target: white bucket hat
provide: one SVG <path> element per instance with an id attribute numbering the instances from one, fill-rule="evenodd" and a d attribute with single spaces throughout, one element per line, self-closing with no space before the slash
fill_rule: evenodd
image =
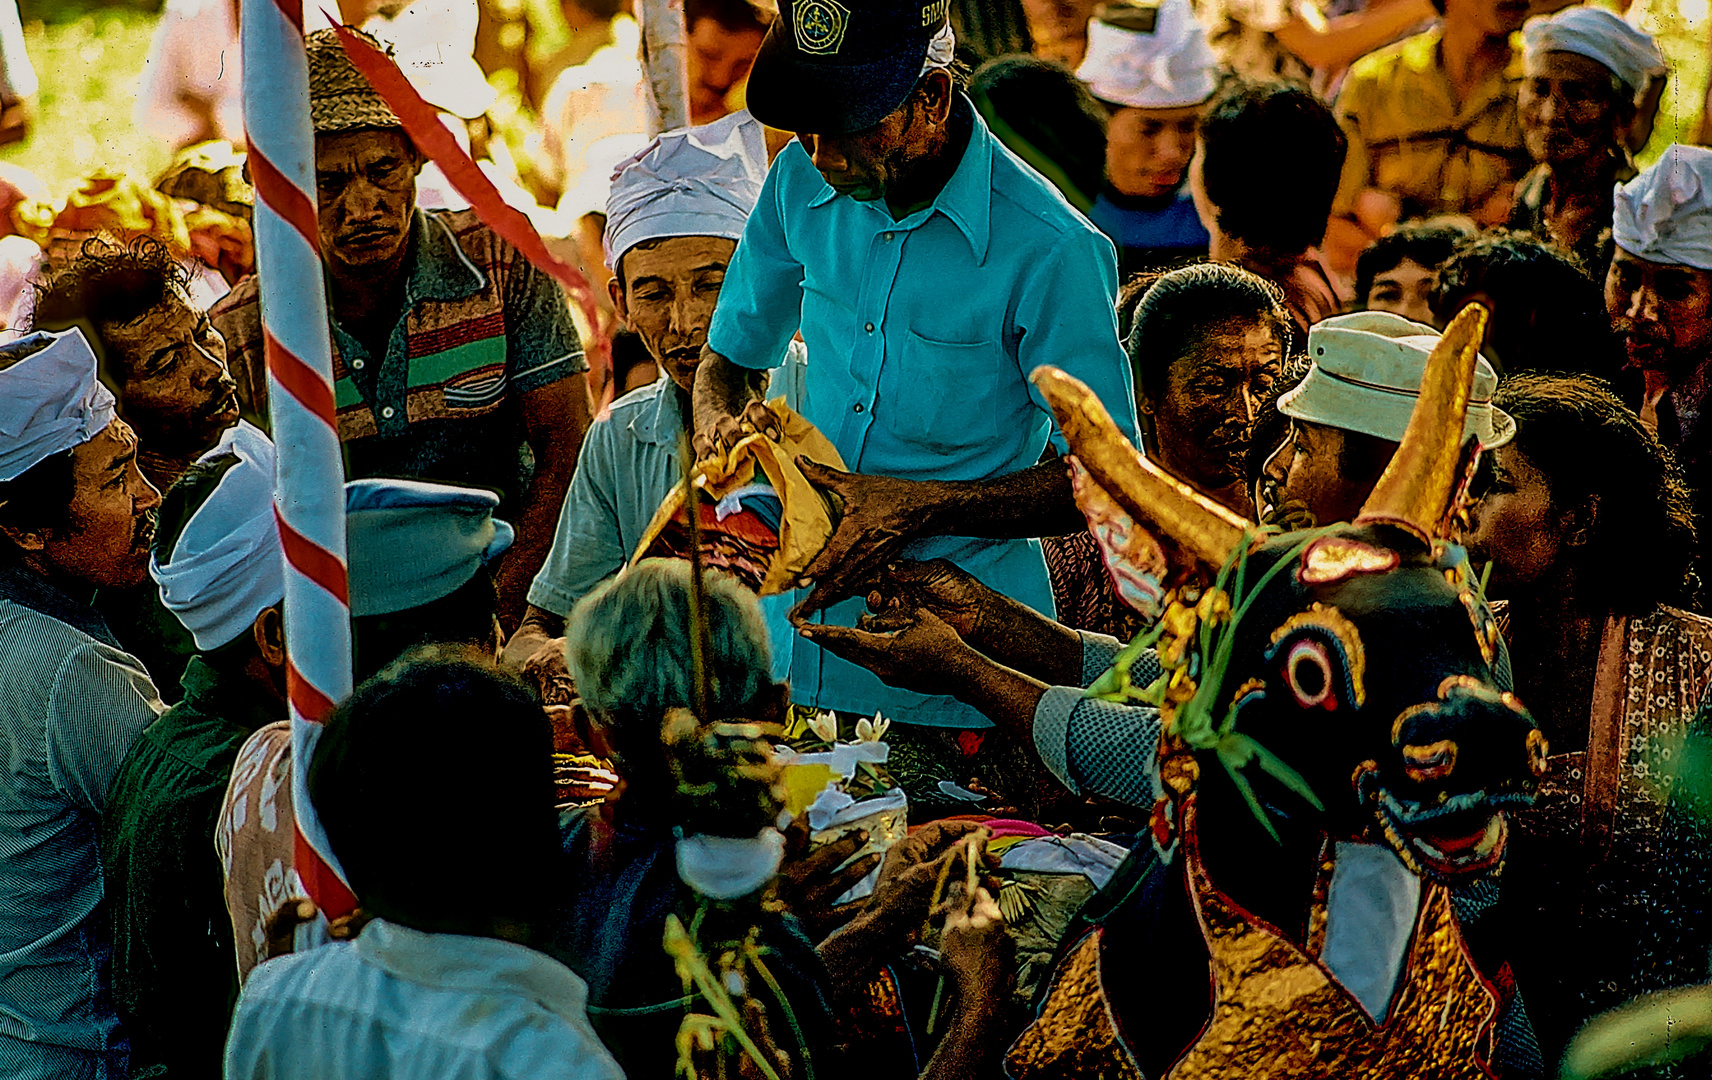
<path id="1" fill-rule="evenodd" d="M 1278 409 L 1294 419 L 1366 434 L 1391 442 L 1401 442 L 1416 404 L 1427 358 L 1441 336 L 1434 328 L 1385 312 L 1364 312 L 1327 319 L 1309 328 L 1308 345 L 1312 366 L 1301 384 L 1279 399 Z M 1463 438 L 1477 438 L 1486 450 L 1506 444 L 1515 436 L 1516 421 L 1491 403 L 1498 379 L 1492 366 L 1482 357 L 1477 361 Z"/>

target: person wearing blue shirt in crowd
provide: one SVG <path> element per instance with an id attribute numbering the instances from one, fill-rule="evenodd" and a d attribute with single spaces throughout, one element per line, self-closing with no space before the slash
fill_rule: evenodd
<path id="1" fill-rule="evenodd" d="M 145 580 L 160 495 L 137 468 L 137 436 L 116 414 L 114 396 L 98 381 L 96 357 L 79 329 L 57 334 L 39 332 L 0 348 L 0 1075 L 12 1080 L 118 1080 L 128 1075 L 128 1046 L 113 1005 L 109 921 L 97 837 L 110 786 L 134 740 L 164 709 L 143 665 L 124 651 L 90 601 L 98 589 L 134 587 Z"/>
<path id="2" fill-rule="evenodd" d="M 610 190 L 604 241 L 616 275 L 608 284 L 617 314 L 639 337 L 665 376 L 618 399 L 591 428 L 562 510 L 553 546 L 531 587 L 524 623 L 505 646 L 506 665 L 562 670 L 564 622 L 577 601 L 628 563 L 662 501 L 683 476 L 678 450 L 689 419 L 689 396 L 723 278 L 768 170 L 764 129 L 748 112 L 738 112 L 708 125 L 665 133 L 618 168 Z M 787 376 L 801 371 L 802 345 L 794 343 L 774 389 L 794 401 Z M 789 654 L 790 634 L 774 645 Z"/>
<path id="3" fill-rule="evenodd" d="M 1050 446 L 1067 449 L 1028 374 L 1041 365 L 1056 365 L 1091 385 L 1131 439 L 1135 431 L 1134 391 L 1115 325 L 1115 249 L 1040 176 L 997 142 L 957 85 L 946 0 L 793 0 L 771 29 L 752 68 L 747 101 L 757 119 L 798 136 L 776 159 L 727 274 L 693 392 L 698 456 L 712 455 L 751 428 L 776 429 L 760 405 L 764 376 L 799 329 L 810 354 L 800 412 L 832 442 L 852 473 L 804 463 L 806 476 L 843 502 L 836 534 L 802 576 L 814 586 L 790 613 L 800 632 L 789 671 L 796 704 L 859 714 L 878 712 L 912 727 L 891 740 L 931 749 L 916 777 L 955 782 L 982 739 L 965 731 L 991 727 L 977 711 L 952 699 L 897 691 L 811 644 L 825 625 L 852 626 L 869 583 L 897 557 L 945 557 L 1033 608 L 1051 613 L 1052 593 L 1037 539 L 1082 528 L 1063 463 L 1043 460 Z M 924 790 L 904 774 L 912 799 Z"/>
<path id="4" fill-rule="evenodd" d="M 1187 0 L 1167 0 L 1151 7 L 1115 2 L 1101 6 L 1089 24 L 1088 51 L 1076 73 L 1109 111 L 1106 156 L 1106 185 L 1088 215 L 1116 244 L 1125 275 L 1206 255 L 1210 236 L 1198 217 L 1185 181 L 1192 156 L 1200 113 L 1218 85 L 1217 62 Z"/>

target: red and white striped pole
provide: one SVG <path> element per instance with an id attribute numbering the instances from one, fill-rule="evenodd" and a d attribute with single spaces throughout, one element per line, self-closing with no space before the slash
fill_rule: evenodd
<path id="1" fill-rule="evenodd" d="M 344 473 L 335 417 L 331 352 L 316 220 L 314 157 L 301 0 L 241 0 L 241 38 L 248 163 L 256 194 L 253 227 L 268 372 L 271 427 L 276 449 L 275 509 L 286 562 L 284 608 L 293 762 L 292 796 L 296 814 L 296 869 L 309 895 L 330 920 L 354 910 L 356 900 L 343 880 L 308 797 L 305 781 L 322 720 L 352 689 L 352 657 L 346 563 Z"/>

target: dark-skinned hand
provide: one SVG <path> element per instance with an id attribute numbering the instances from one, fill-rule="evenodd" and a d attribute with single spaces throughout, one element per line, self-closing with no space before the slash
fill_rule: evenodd
<path id="1" fill-rule="evenodd" d="M 777 416 L 767 408 L 764 401 L 757 399 L 749 402 L 740 416 L 723 416 L 695 433 L 692 439 L 692 447 L 697 463 L 705 462 L 724 456 L 742 438 L 760 432 L 775 440 L 779 439 L 782 433 Z"/>
<path id="2" fill-rule="evenodd" d="M 319 910 L 313 901 L 305 897 L 294 897 L 286 900 L 278 907 L 264 917 L 265 951 L 258 961 L 270 960 L 293 952 L 295 948 L 295 932 L 298 927 L 312 922 L 317 918 Z M 341 941 L 355 939 L 372 918 L 359 908 L 347 915 L 328 923 L 328 935 L 332 940 Z"/>
<path id="3" fill-rule="evenodd" d="M 998 860 L 985 851 L 986 828 L 972 821 L 936 821 L 923 826 L 889 849 L 865 917 L 899 950 L 917 942 L 919 933 L 933 913 L 934 890 L 944 875 L 949 886 L 959 886 L 966 876 L 965 860 L 971 837 L 976 839 L 976 857 L 983 870 L 997 870 Z"/>
<path id="4" fill-rule="evenodd" d="M 963 1008 L 970 1008 L 977 999 L 992 995 L 1004 996 L 1011 972 L 1009 960 L 1014 945 L 993 895 L 986 888 L 978 885 L 973 894 L 962 897 L 962 902 L 947 915 L 941 940 L 941 952 L 946 970 L 956 986 Z"/>
<path id="5" fill-rule="evenodd" d="M 890 686 L 925 694 L 940 695 L 955 691 L 946 678 L 948 659 L 970 648 L 949 624 L 925 608 L 906 609 L 899 607 L 860 617 L 855 628 L 829 624 L 798 623 L 799 632 L 807 639 L 839 657 L 866 668 Z"/>
<path id="6" fill-rule="evenodd" d="M 851 596 L 863 594 L 879 581 L 886 566 L 896 561 L 903 546 L 923 531 L 929 507 L 930 485 L 912 481 L 844 472 L 798 457 L 798 463 L 808 481 L 842 501 L 842 515 L 833 536 L 800 577 L 812 586 L 807 596 L 790 613 L 797 621 Z"/>
<path id="7" fill-rule="evenodd" d="M 1004 598 L 966 571 L 945 559 L 923 561 L 904 559 L 888 565 L 881 580 L 867 596 L 867 604 L 875 613 L 895 608 L 924 608 L 943 621 L 965 640 L 976 638 L 995 624 L 995 601 Z"/>
<path id="8" fill-rule="evenodd" d="M 881 863 L 881 855 L 870 854 L 839 870 L 869 840 L 866 830 L 856 830 L 829 843 L 812 846 L 806 815 L 800 815 L 785 832 L 786 848 L 778 879 L 778 897 L 803 925 L 811 940 L 818 941 L 851 919 L 864 906 L 864 900 L 835 906 L 834 901 L 859 882 Z"/>
<path id="9" fill-rule="evenodd" d="M 574 682 L 569 674 L 565 650 L 567 641 L 562 636 L 547 640 L 530 655 L 520 671 L 521 677 L 535 685 L 544 703 L 549 705 L 568 704 L 576 697 Z"/>

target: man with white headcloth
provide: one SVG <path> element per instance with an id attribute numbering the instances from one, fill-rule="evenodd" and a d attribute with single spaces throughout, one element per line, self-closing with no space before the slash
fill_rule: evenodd
<path id="1" fill-rule="evenodd" d="M 127 1075 L 127 1049 L 111 1000 L 107 967 L 110 945 L 96 832 L 111 782 L 134 739 L 163 709 L 142 665 L 122 649 L 90 601 L 97 589 L 130 587 L 145 581 L 159 495 L 138 470 L 136 435 L 114 413 L 114 398 L 98 380 L 96 358 L 79 330 L 58 334 L 39 332 L 0 348 L 0 743 L 6 762 L 0 773 L 0 1074 L 11 1080 L 100 1080 Z"/>
<path id="2" fill-rule="evenodd" d="M 232 933 L 214 841 L 216 819 L 241 746 L 256 729 L 284 718 L 283 561 L 273 509 L 274 447 L 259 430 L 242 421 L 185 473 L 164 498 L 150 570 L 165 605 L 193 637 L 197 651 L 182 675 L 183 699 L 143 732 L 123 762 L 108 795 L 100 838 L 113 926 L 113 999 L 130 1043 L 134 1076 L 160 1066 L 171 1076 L 216 1076 L 238 986 Z"/>
<path id="3" fill-rule="evenodd" d="M 1205 254 L 1209 241 L 1185 182 L 1194 150 L 1200 113 L 1219 82 L 1218 64 L 1188 0 L 1166 0 L 1155 7 L 1113 2 L 1101 6 L 1088 25 L 1088 48 L 1077 75 L 1109 113 L 1106 147 L 1106 188 L 1095 201 L 1088 217 L 1118 246 L 1120 268 L 1126 274 Z"/>
<path id="4" fill-rule="evenodd" d="M 1712 417 L 1705 416 L 1712 383 L 1712 150 L 1672 144 L 1654 165 L 1616 189 L 1612 231 L 1615 249 L 1605 284 L 1606 309 L 1624 342 L 1630 367 L 1640 370 L 1646 382 L 1640 417 L 1675 454 L 1692 491 L 1702 536 L 1712 520 Z"/>
<path id="5" fill-rule="evenodd" d="M 1524 142 L 1536 166 L 1519 182 L 1510 226 L 1529 230 L 1578 255 L 1591 272 L 1602 277 L 1611 260 L 1611 226 L 1614 185 L 1635 175 L 1629 148 L 1644 142 L 1669 68 L 1653 39 L 1608 10 L 1576 5 L 1551 15 L 1530 19 L 1523 28 L 1524 77 L 1517 94 Z"/>
<path id="6" fill-rule="evenodd" d="M 617 167 L 606 205 L 605 259 L 615 272 L 607 287 L 618 315 L 639 337 L 665 377 L 624 396 L 591 428 L 560 517 L 554 544 L 530 590 L 527 616 L 505 651 L 508 664 L 519 665 L 536 655 L 561 669 L 565 620 L 576 602 L 627 563 L 665 496 L 683 477 L 678 449 L 690 416 L 690 393 L 725 274 L 768 169 L 763 127 L 744 111 L 704 126 L 668 132 Z M 787 362 L 786 372 L 800 369 L 800 362 Z"/>
<path id="7" fill-rule="evenodd" d="M 1038 365 L 1055 365 L 1091 385 L 1130 439 L 1136 434 L 1132 377 L 1115 332 L 1116 258 L 1112 245 L 1044 179 L 998 143 L 949 70 L 956 47 L 945 0 L 796 0 L 782 7 L 750 71 L 748 103 L 757 120 L 798 136 L 776 159 L 729 268 L 693 393 L 698 455 L 710 456 L 751 429 L 777 430 L 763 405 L 766 369 L 778 366 L 799 328 L 809 352 L 801 414 L 832 442 L 851 473 L 804 463 L 808 479 L 843 499 L 837 532 L 804 575 L 814 586 L 792 614 L 807 641 L 794 647 L 790 677 L 796 704 L 892 718 L 894 742 L 908 736 L 927 749 L 920 777 L 899 779 L 912 798 L 946 799 L 941 783 L 967 781 L 987 720 L 959 701 L 898 691 L 812 644 L 822 625 L 852 625 L 877 574 L 898 557 L 947 558 L 1035 609 L 1052 612 L 1052 594 L 1038 539 L 1083 529 L 1062 462 L 1042 460 L 1050 446 L 1067 449 L 1029 375 Z"/>

